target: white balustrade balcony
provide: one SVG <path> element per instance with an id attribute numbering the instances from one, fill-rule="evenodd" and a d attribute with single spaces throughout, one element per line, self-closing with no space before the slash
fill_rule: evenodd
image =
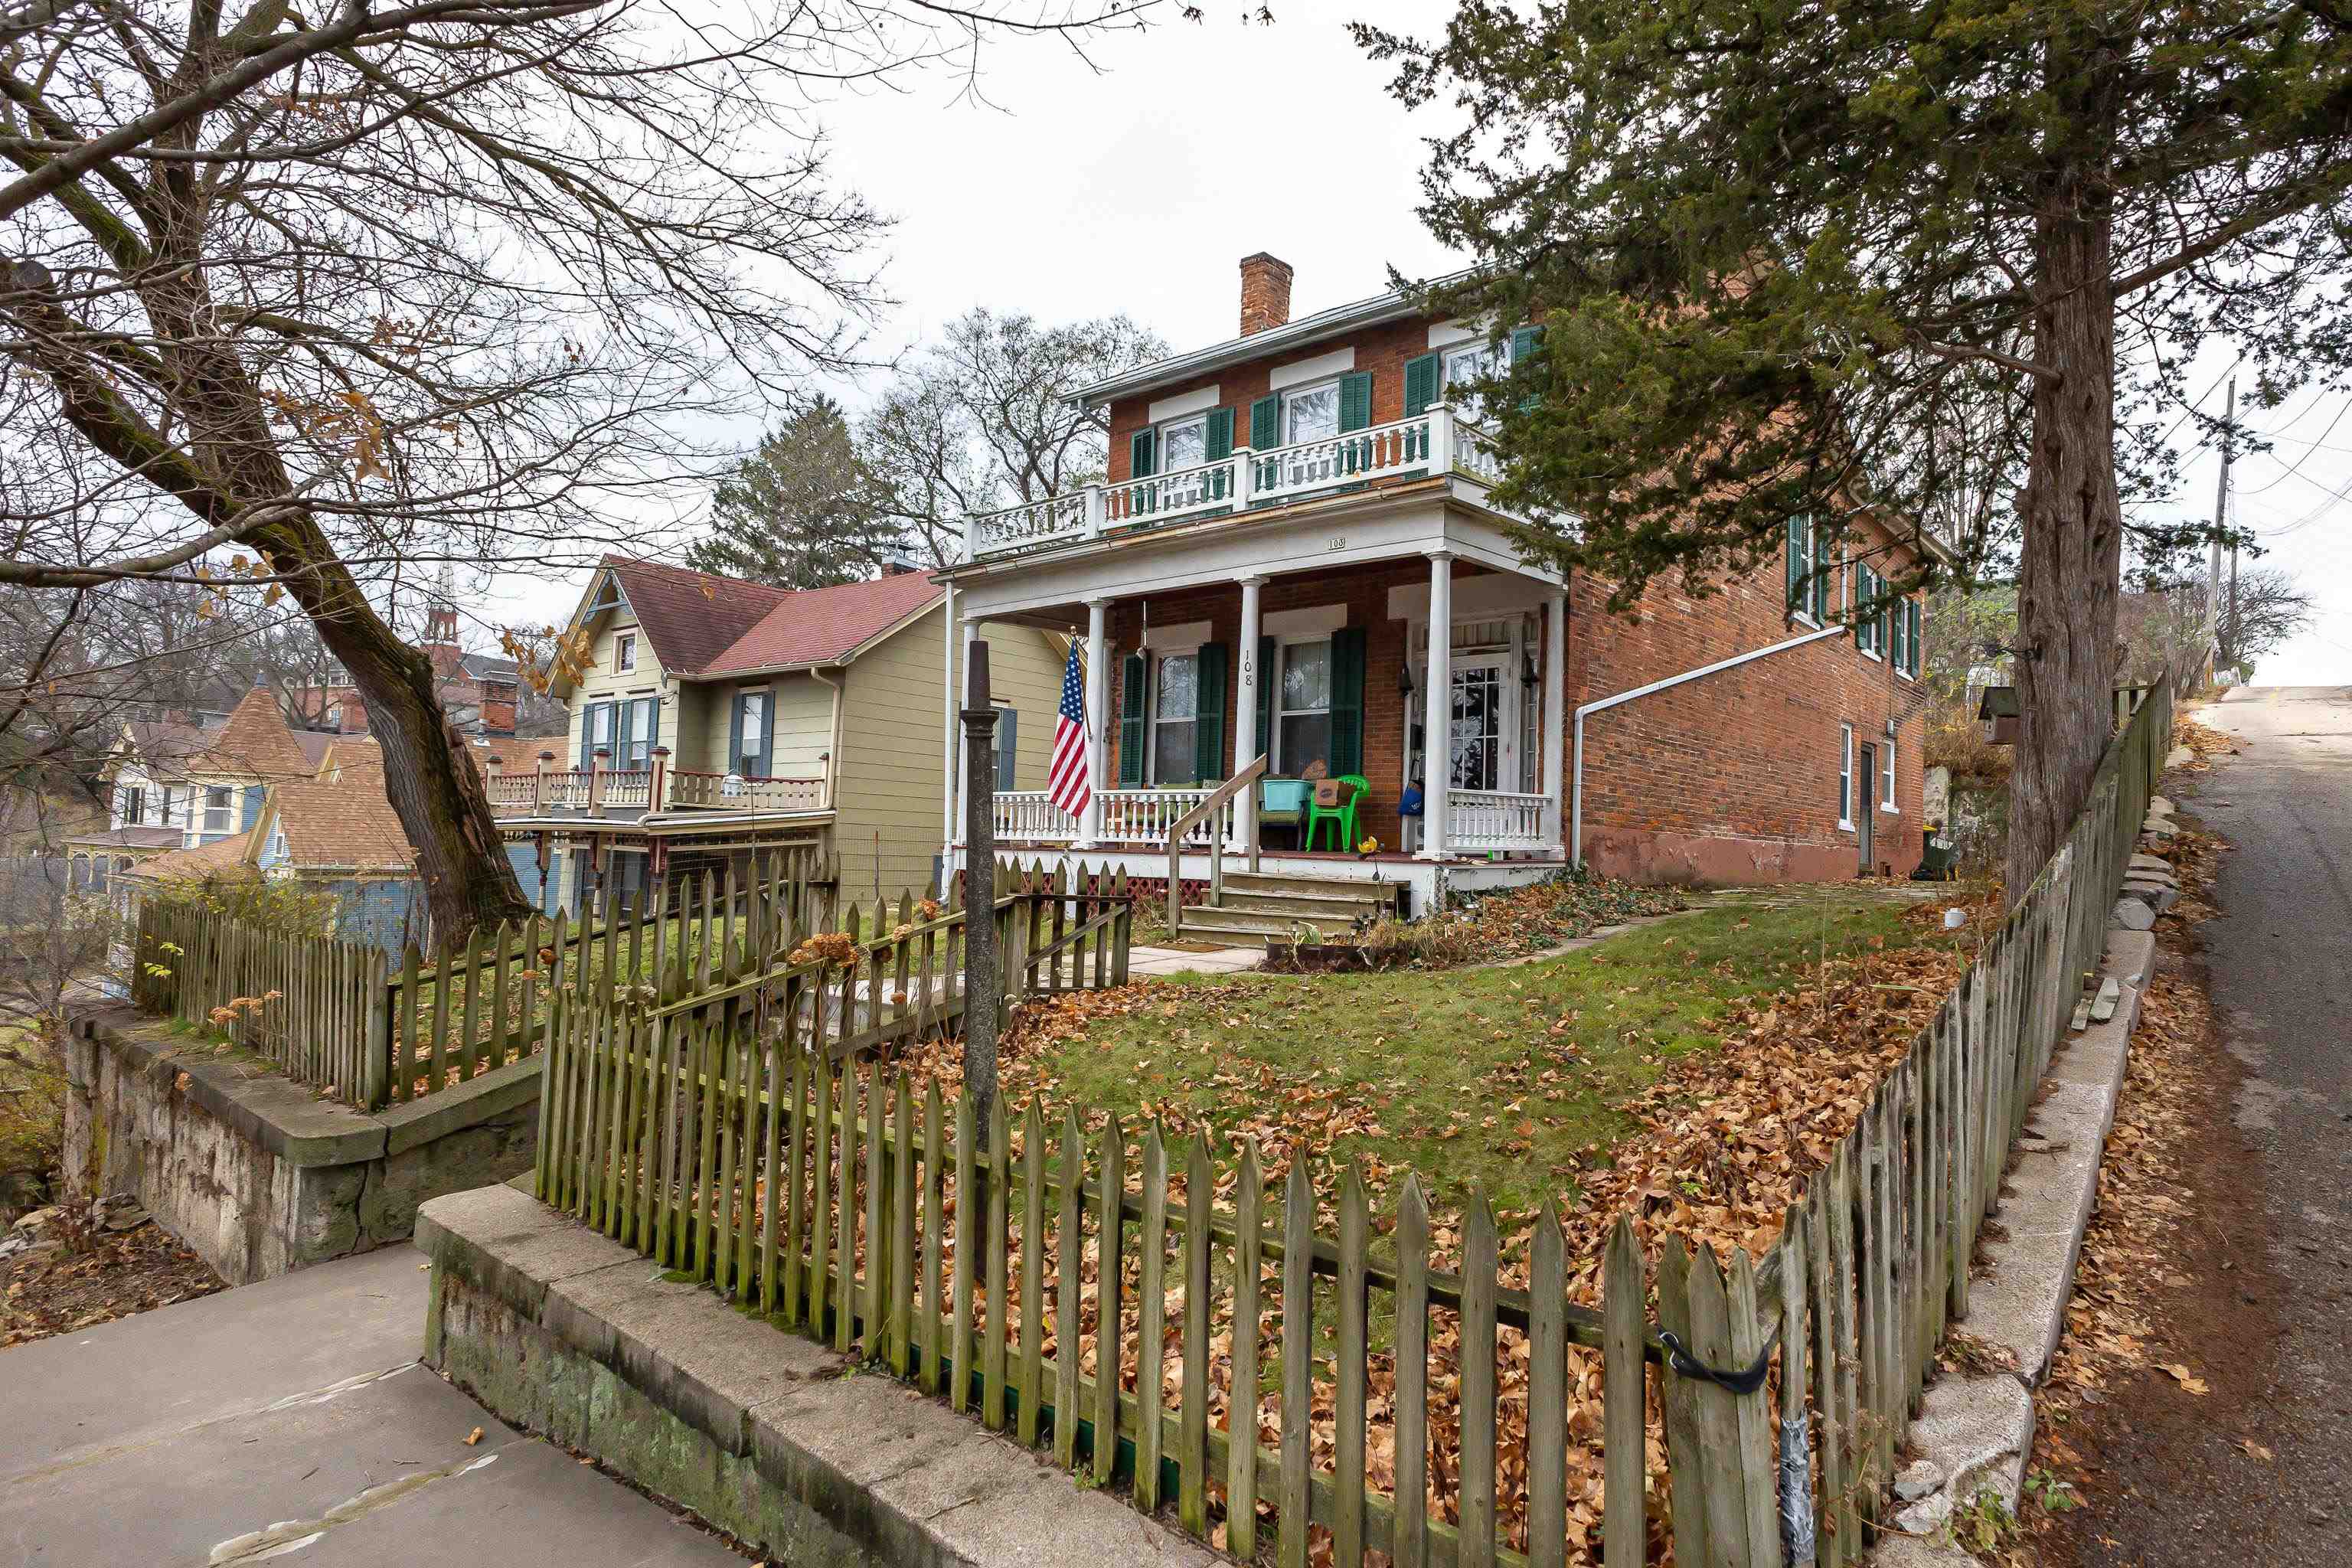
<path id="1" fill-rule="evenodd" d="M 974 562 L 1288 501 L 1378 479 L 1451 473 L 1488 485 L 1499 478 L 1499 464 L 1485 434 L 1442 405 L 1389 424 L 1258 452 L 1245 447 L 1210 463 L 1111 484 L 1090 485 L 1078 491 L 969 517 L 966 525 L 966 557 Z"/>

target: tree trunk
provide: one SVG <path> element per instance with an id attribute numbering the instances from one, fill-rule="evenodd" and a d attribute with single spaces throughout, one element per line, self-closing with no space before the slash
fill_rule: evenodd
<path id="1" fill-rule="evenodd" d="M 2103 195 L 2080 177 L 2048 207 L 2036 230 L 2035 360 L 2059 374 L 2033 381 L 2033 437 L 2024 494 L 2015 666 L 2022 719 L 2011 784 L 2006 894 L 2013 905 L 2061 845 L 2084 803 L 2110 735 L 2122 528 L 2114 453 L 2114 305 L 2112 292 L 2112 225 Z"/>

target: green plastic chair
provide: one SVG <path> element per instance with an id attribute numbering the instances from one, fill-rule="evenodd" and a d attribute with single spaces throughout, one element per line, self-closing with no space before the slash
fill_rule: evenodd
<path id="1" fill-rule="evenodd" d="M 1312 850 L 1318 828 L 1328 824 L 1336 838 L 1332 847 L 1342 852 L 1352 850 L 1360 841 L 1357 829 L 1358 803 L 1370 790 L 1369 780 L 1361 775 L 1339 775 L 1338 783 L 1350 787 L 1344 804 L 1336 807 L 1313 805 L 1310 800 L 1303 847 Z"/>

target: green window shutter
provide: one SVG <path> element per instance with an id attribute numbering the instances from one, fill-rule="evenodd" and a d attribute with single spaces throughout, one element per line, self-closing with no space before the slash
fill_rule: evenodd
<path id="1" fill-rule="evenodd" d="M 1134 433 L 1130 439 L 1130 479 L 1139 479 L 1152 475 L 1156 470 L 1156 430 L 1146 428 Z"/>
<path id="2" fill-rule="evenodd" d="M 1256 755 L 1265 756 L 1270 754 L 1276 679 L 1276 640 L 1270 637 L 1260 637 L 1257 648 L 1257 677 L 1255 724 Z"/>
<path id="3" fill-rule="evenodd" d="M 1366 631 L 1360 627 L 1344 627 L 1334 632 L 1331 641 L 1329 749 L 1329 773 L 1333 777 L 1363 773 L 1362 725 L 1366 653 Z"/>
<path id="4" fill-rule="evenodd" d="M 1146 692 L 1149 667 L 1143 654 L 1130 654 L 1122 661 L 1123 674 L 1121 713 L 1119 733 L 1118 782 L 1122 787 L 1140 787 L 1144 782 L 1146 741 Z"/>
<path id="5" fill-rule="evenodd" d="M 1433 353 L 1409 360 L 1404 368 L 1404 416 L 1411 417 L 1423 412 L 1436 402 L 1439 396 L 1442 370 L 1442 355 Z"/>
<path id="6" fill-rule="evenodd" d="M 1017 789 L 1018 743 L 1018 722 L 1020 715 L 1017 708 L 998 707 L 994 750 L 995 759 L 995 787 L 1001 791 Z"/>
<path id="7" fill-rule="evenodd" d="M 1525 326 L 1514 330 L 1510 336 L 1510 365 L 1513 370 L 1535 357 L 1543 341 L 1543 328 L 1536 326 Z M 1524 412 L 1534 407 L 1538 399 L 1531 395 L 1520 399 L 1519 409 Z"/>
<path id="8" fill-rule="evenodd" d="M 1195 782 L 1204 786 L 1222 781 L 1226 774 L 1224 744 L 1229 649 L 1222 643 L 1208 643 L 1198 648 L 1196 663 Z"/>
<path id="9" fill-rule="evenodd" d="M 1832 579 L 1828 531 L 1816 523 L 1810 527 L 1811 549 L 1812 583 L 1811 591 L 1812 614 L 1816 621 L 1827 626 L 1831 607 L 1830 590 Z"/>
<path id="10" fill-rule="evenodd" d="M 1921 604 L 1916 598 L 1907 602 L 1906 608 L 1910 625 L 1909 673 L 1916 678 L 1919 675 L 1923 667 L 1922 634 L 1923 626 L 1923 612 Z"/>
<path id="11" fill-rule="evenodd" d="M 1370 415 L 1372 377 L 1370 372 L 1344 375 L 1339 382 L 1339 430 L 1343 433 L 1364 429 L 1371 424 Z"/>
<path id="12" fill-rule="evenodd" d="M 1804 519 L 1792 517 L 1785 524 L 1785 603 L 1787 613 L 1795 614 L 1801 608 L 1804 572 L 1806 524 Z"/>
<path id="13" fill-rule="evenodd" d="M 1231 405 L 1210 410 L 1205 424 L 1205 458 L 1210 461 L 1216 461 L 1230 457 L 1234 447 L 1234 410 Z"/>
<path id="14" fill-rule="evenodd" d="M 1404 361 L 1404 417 L 1411 418 L 1437 401 L 1437 382 L 1444 372 L 1444 362 L 1440 355 L 1421 355 L 1418 359 Z"/>
<path id="15" fill-rule="evenodd" d="M 739 689 L 731 698 L 730 707 L 730 724 L 724 772 L 736 772 L 741 754 L 744 713 L 744 696 Z"/>
<path id="16" fill-rule="evenodd" d="M 1252 403 L 1250 412 L 1251 446 L 1255 451 L 1262 453 L 1281 446 L 1280 422 L 1281 402 L 1278 395 L 1271 395 Z"/>
<path id="17" fill-rule="evenodd" d="M 1907 673 L 1909 651 L 1907 603 L 1898 600 L 1893 606 L 1892 623 L 1894 664 L 1897 669 Z"/>
<path id="18" fill-rule="evenodd" d="M 779 698 L 780 687 L 772 683 L 766 689 L 759 764 L 760 775 L 772 777 L 780 712 Z M 828 767 L 837 764 L 838 759 L 833 759 Z"/>

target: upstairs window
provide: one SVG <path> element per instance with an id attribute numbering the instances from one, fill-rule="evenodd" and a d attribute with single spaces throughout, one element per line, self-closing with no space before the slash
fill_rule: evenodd
<path id="1" fill-rule="evenodd" d="M 1282 395 L 1286 443 L 1290 444 L 1327 439 L 1340 434 L 1340 393 L 1339 381 L 1335 380 L 1286 392 Z"/>
<path id="2" fill-rule="evenodd" d="M 762 776 L 767 767 L 767 693 L 766 689 L 740 691 L 736 700 L 730 771 L 746 776 Z"/>
<path id="3" fill-rule="evenodd" d="M 1827 531 L 1811 515 L 1790 517 L 1786 525 L 1784 564 L 1787 613 L 1793 617 L 1820 626 L 1827 622 L 1832 596 L 1832 587 L 1836 573 L 1830 558 Z"/>
<path id="4" fill-rule="evenodd" d="M 1207 461 L 1206 416 L 1197 416 L 1161 426 L 1160 433 L 1160 472 L 1171 472 L 1198 466 Z"/>
<path id="5" fill-rule="evenodd" d="M 614 669 L 617 672 L 632 672 L 636 667 L 636 633 L 631 632 L 618 635 L 615 638 L 614 652 Z"/>
<path id="6" fill-rule="evenodd" d="M 227 835 L 233 828 L 235 812 L 233 789 L 228 785 L 207 786 L 205 795 L 202 831 L 206 834 Z"/>

